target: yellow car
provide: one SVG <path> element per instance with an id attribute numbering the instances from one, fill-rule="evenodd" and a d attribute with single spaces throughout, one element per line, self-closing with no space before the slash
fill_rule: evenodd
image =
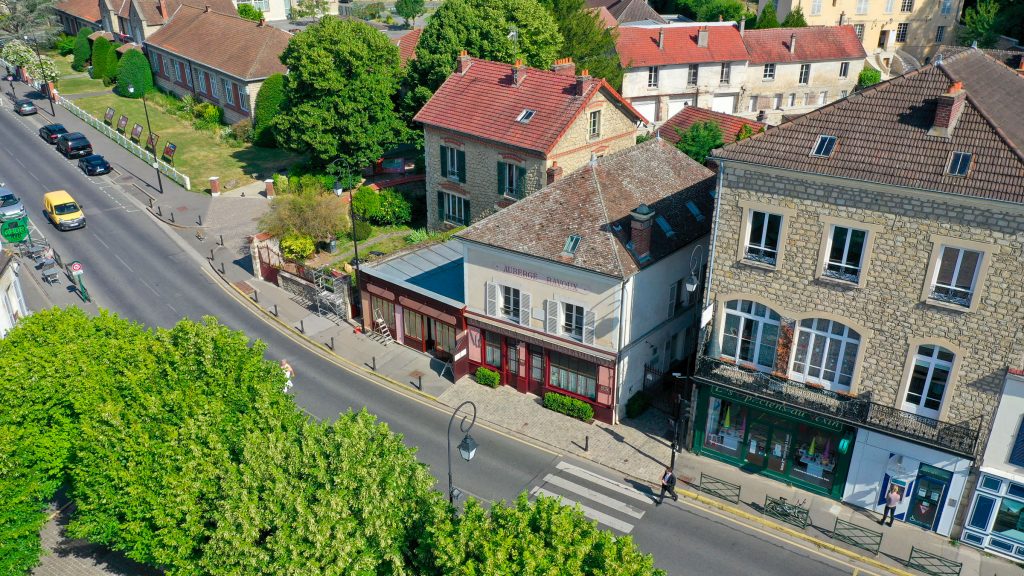
<path id="1" fill-rule="evenodd" d="M 61 231 L 85 227 L 86 219 L 81 205 L 76 202 L 69 193 L 63 190 L 47 192 L 44 196 L 44 210 L 48 218 Z"/>

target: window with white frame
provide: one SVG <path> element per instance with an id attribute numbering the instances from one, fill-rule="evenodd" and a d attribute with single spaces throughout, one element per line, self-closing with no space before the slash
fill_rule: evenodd
<path id="1" fill-rule="evenodd" d="M 943 15 L 947 15 L 951 14 L 952 10 L 952 4 L 953 4 L 952 0 L 942 0 L 940 8 L 940 13 Z"/>
<path id="2" fill-rule="evenodd" d="M 599 137 L 601 132 L 601 110 L 596 110 L 589 113 L 589 137 L 594 138 Z"/>
<path id="3" fill-rule="evenodd" d="M 563 313 L 562 334 L 578 341 L 583 341 L 584 333 L 585 311 L 582 306 L 567 303 L 563 303 Z"/>
<path id="4" fill-rule="evenodd" d="M 776 63 L 768 63 L 763 65 L 763 81 L 769 81 L 774 80 L 775 76 L 776 68 Z"/>
<path id="5" fill-rule="evenodd" d="M 211 96 L 215 99 L 220 99 L 219 92 L 219 82 L 215 76 L 211 75 L 210 78 L 211 92 Z"/>
<path id="6" fill-rule="evenodd" d="M 847 78 L 849 75 L 849 70 L 850 62 L 840 62 L 839 78 Z"/>
<path id="7" fill-rule="evenodd" d="M 750 211 L 750 224 L 745 251 L 745 259 L 774 266 L 777 263 L 781 233 L 782 215 L 769 213 L 755 210 Z"/>
<path id="8" fill-rule="evenodd" d="M 598 366 L 588 361 L 552 351 L 548 353 L 549 369 L 549 385 L 582 396 L 592 399 L 596 398 L 597 386 Z"/>
<path id="9" fill-rule="evenodd" d="M 914 357 L 912 370 L 903 404 L 903 410 L 931 418 L 938 418 L 946 390 L 949 386 L 955 357 L 954 353 L 940 346 L 930 344 L 919 346 Z"/>
<path id="10" fill-rule="evenodd" d="M 185 64 L 185 70 L 186 82 L 189 87 L 193 87 L 193 75 L 190 63 L 186 62 Z"/>
<path id="11" fill-rule="evenodd" d="M 845 98 L 847 97 L 849 93 L 848 90 L 841 90 L 840 98 Z"/>
<path id="12" fill-rule="evenodd" d="M 810 15 L 816 16 L 821 14 L 822 0 L 812 0 L 811 5 L 811 10 Z"/>
<path id="13" fill-rule="evenodd" d="M 748 362 L 763 370 L 769 371 L 774 368 L 777 344 L 780 326 L 780 316 L 765 305 L 748 300 L 734 300 L 727 302 L 723 331 L 721 351 L 722 356 L 738 362 Z"/>
<path id="14" fill-rule="evenodd" d="M 234 104 L 234 97 L 233 93 L 231 89 L 231 83 L 226 79 L 221 78 L 222 85 L 225 96 L 225 100 L 227 104 Z"/>
<path id="15" fill-rule="evenodd" d="M 750 96 L 748 103 L 748 112 L 757 112 L 758 97 L 756 96 Z"/>
<path id="16" fill-rule="evenodd" d="M 243 111 L 249 111 L 249 101 L 247 92 L 247 88 L 243 85 L 239 85 L 239 100 L 240 106 Z"/>
<path id="17" fill-rule="evenodd" d="M 799 72 L 799 78 L 798 80 L 799 84 L 808 84 L 810 75 L 811 65 L 809 64 L 801 64 Z"/>
<path id="18" fill-rule="evenodd" d="M 897 25 L 895 41 L 898 42 L 906 42 L 908 31 L 909 23 L 901 23 Z"/>
<path id="19" fill-rule="evenodd" d="M 827 257 L 823 270 L 823 275 L 832 278 L 854 283 L 860 282 L 862 271 L 862 264 L 866 247 L 867 231 L 843 226 L 833 225 L 829 237 L 827 251 Z"/>
<path id="20" fill-rule="evenodd" d="M 828 100 L 828 91 L 822 91 L 819 93 L 818 104 L 820 105 L 824 105 Z"/>
<path id="21" fill-rule="evenodd" d="M 969 308 L 975 295 L 975 289 L 982 260 L 984 256 L 982 252 L 944 245 L 940 251 L 939 259 L 935 267 L 935 275 L 932 281 L 930 297 L 935 300 Z"/>
<path id="22" fill-rule="evenodd" d="M 863 41 L 865 28 L 864 24 L 855 24 L 854 27 L 855 32 L 858 39 L 859 40 Z"/>
<path id="23" fill-rule="evenodd" d="M 726 62 L 721 64 L 720 77 L 720 84 L 729 84 L 731 81 L 731 63 Z"/>
<path id="24" fill-rule="evenodd" d="M 946 28 L 945 26 L 938 26 L 936 29 L 935 42 L 940 43 L 943 41 Z"/>
<path id="25" fill-rule="evenodd" d="M 172 59 L 172 66 L 174 70 L 174 77 L 177 82 L 181 82 L 182 79 L 181 74 L 181 70 L 178 61 Z"/>
<path id="26" fill-rule="evenodd" d="M 699 65 L 695 64 L 690 64 L 688 67 L 688 71 L 687 86 L 696 86 L 698 82 Z"/>
<path id="27" fill-rule="evenodd" d="M 901 0 L 901 13 L 908 13 L 912 12 L 914 4 L 914 0 Z"/>
<path id="28" fill-rule="evenodd" d="M 792 92 L 789 96 L 788 103 L 788 107 L 792 108 L 796 106 L 796 94 Z"/>
<path id="29" fill-rule="evenodd" d="M 500 194 L 510 198 L 520 199 L 525 196 L 526 168 L 511 163 L 503 162 L 498 162 L 498 190 Z"/>
<path id="30" fill-rule="evenodd" d="M 782 108 L 783 94 L 779 93 L 774 95 L 772 101 L 772 105 L 773 109 L 777 109 L 777 110 Z"/>
<path id="31" fill-rule="evenodd" d="M 519 323 L 521 315 L 521 293 L 519 289 L 510 286 L 500 285 L 500 293 L 501 299 L 500 312 L 505 318 L 517 323 Z"/>
<path id="32" fill-rule="evenodd" d="M 819 135 L 814 147 L 809 155 L 819 157 L 830 157 L 835 148 L 835 144 L 837 143 L 837 137 L 830 135 Z"/>
<path id="33" fill-rule="evenodd" d="M 659 68 L 656 66 L 648 66 L 648 76 L 647 82 L 648 88 L 657 88 L 659 80 Z"/>
<path id="34" fill-rule="evenodd" d="M 197 73 L 198 87 L 198 91 L 203 94 L 207 94 L 206 81 L 206 74 L 204 70 L 198 68 Z"/>
<path id="35" fill-rule="evenodd" d="M 856 7 L 856 14 L 862 15 L 867 14 L 869 5 L 869 0 L 857 0 Z"/>
<path id="36" fill-rule="evenodd" d="M 450 180 L 463 183 L 466 181 L 465 166 L 465 152 L 457 148 L 450 146 L 440 145 L 440 160 L 441 176 Z"/>
<path id="37" fill-rule="evenodd" d="M 799 325 L 792 370 L 790 374 L 791 379 L 803 382 L 820 384 L 833 391 L 849 392 L 851 386 L 854 368 L 860 343 L 860 334 L 842 323 L 826 319 L 803 319 Z"/>

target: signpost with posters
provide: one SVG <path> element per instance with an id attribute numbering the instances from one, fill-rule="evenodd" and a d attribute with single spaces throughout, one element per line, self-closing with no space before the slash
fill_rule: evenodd
<path id="1" fill-rule="evenodd" d="M 159 135 L 155 133 L 150 132 L 147 138 L 145 149 L 149 151 L 155 155 L 156 146 L 159 140 Z"/>
<path id="2" fill-rule="evenodd" d="M 77 285 L 79 293 L 84 302 L 88 302 L 92 300 L 84 284 L 83 278 L 84 272 L 84 266 L 78 261 L 74 261 L 68 264 L 68 269 L 75 282 Z"/>
<path id="3" fill-rule="evenodd" d="M 117 125 L 117 131 L 123 134 L 125 131 L 128 121 L 128 117 L 125 115 L 121 115 L 118 120 Z"/>
<path id="4" fill-rule="evenodd" d="M 131 134 L 131 140 L 137 143 L 139 142 L 143 129 L 143 125 L 136 123 L 133 127 Z"/>
<path id="5" fill-rule="evenodd" d="M 176 151 L 176 145 L 169 142 L 165 145 L 162 158 L 173 166 L 173 161 L 174 155 Z"/>
<path id="6" fill-rule="evenodd" d="M 112 123 L 115 112 L 114 108 L 108 107 L 105 112 L 104 117 L 104 121 L 108 126 Z"/>

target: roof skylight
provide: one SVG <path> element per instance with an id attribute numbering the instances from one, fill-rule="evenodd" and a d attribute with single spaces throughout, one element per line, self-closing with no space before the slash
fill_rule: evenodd
<path id="1" fill-rule="evenodd" d="M 563 249 L 563 253 L 572 256 L 574 256 L 579 246 L 581 240 L 581 236 L 573 234 L 569 236 L 566 241 Z"/>
<path id="2" fill-rule="evenodd" d="M 524 124 L 528 123 L 532 119 L 536 112 L 535 110 L 528 109 L 524 109 L 517 118 L 516 121 Z"/>
<path id="3" fill-rule="evenodd" d="M 810 155 L 812 156 L 825 158 L 830 157 L 834 149 L 837 139 L 835 136 L 825 135 L 820 135 Z"/>
<path id="4" fill-rule="evenodd" d="M 949 165 L 947 169 L 948 174 L 956 176 L 966 176 L 969 170 L 972 160 L 972 153 L 955 151 L 952 154 Z"/>

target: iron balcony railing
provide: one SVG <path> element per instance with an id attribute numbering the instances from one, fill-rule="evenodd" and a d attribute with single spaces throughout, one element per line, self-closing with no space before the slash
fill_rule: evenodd
<path id="1" fill-rule="evenodd" d="M 772 400 L 854 425 L 893 435 L 973 459 L 979 436 L 981 420 L 980 416 L 961 423 L 949 423 L 921 416 L 871 401 L 868 393 L 853 397 L 811 387 L 703 355 L 699 360 L 695 377 L 709 383 L 721 385 L 762 398 Z"/>

